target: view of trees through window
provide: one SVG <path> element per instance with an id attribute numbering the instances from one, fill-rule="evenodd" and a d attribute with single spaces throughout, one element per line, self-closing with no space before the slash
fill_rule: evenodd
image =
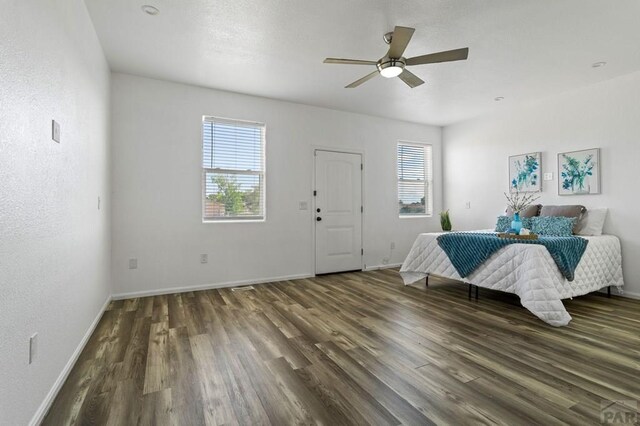
<path id="1" fill-rule="evenodd" d="M 247 215 L 257 216 L 261 214 L 261 192 L 259 183 L 253 186 L 243 188 L 243 184 L 233 175 L 229 175 L 212 173 L 207 175 L 211 184 L 212 192 L 207 195 L 206 200 L 210 207 L 207 209 L 214 217 L 216 211 L 219 216 L 230 216 Z"/>

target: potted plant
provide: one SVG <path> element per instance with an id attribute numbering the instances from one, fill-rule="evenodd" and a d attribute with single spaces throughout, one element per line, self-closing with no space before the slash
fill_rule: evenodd
<path id="1" fill-rule="evenodd" d="M 448 232 L 452 230 L 452 226 L 449 213 L 449 210 L 440 213 L 440 219 L 441 227 L 443 231 Z"/>
<path id="2" fill-rule="evenodd" d="M 517 234 L 519 234 L 522 227 L 522 222 L 520 217 L 520 213 L 528 207 L 535 201 L 540 197 L 533 194 L 522 193 L 518 191 L 516 191 L 510 194 L 504 193 L 507 200 L 507 205 L 511 208 L 514 213 L 513 220 L 511 224 L 511 229 Z"/>

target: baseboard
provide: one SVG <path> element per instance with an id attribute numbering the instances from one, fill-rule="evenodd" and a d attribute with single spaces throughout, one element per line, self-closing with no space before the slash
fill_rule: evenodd
<path id="1" fill-rule="evenodd" d="M 640 299 L 640 293 L 633 292 L 629 292 L 625 290 L 622 295 L 619 296 L 635 299 Z M 613 295 L 617 295 L 615 289 L 612 289 L 612 293 Z"/>
<path id="2" fill-rule="evenodd" d="M 102 316 L 112 299 L 113 298 L 109 295 L 105 302 L 70 358 L 43 401 L 29 423 L 30 426 L 35 426 L 40 425 L 67 378 L 88 341 L 98 324 Z"/>
<path id="3" fill-rule="evenodd" d="M 218 283 L 191 286 L 175 287 L 163 289 L 158 289 L 135 292 L 121 293 L 112 295 L 112 299 L 116 300 L 154 296 L 168 294 L 180 293 L 213 289 L 233 287 L 246 285 L 261 284 L 280 281 L 309 278 L 315 276 L 311 274 L 301 274 L 297 275 L 293 275 L 268 278 L 256 280 L 255 279 Z"/>
<path id="4" fill-rule="evenodd" d="M 397 268 L 402 266 L 402 262 L 397 264 L 386 264 L 378 265 L 368 266 L 363 270 L 367 271 L 370 271 L 384 269 Z"/>

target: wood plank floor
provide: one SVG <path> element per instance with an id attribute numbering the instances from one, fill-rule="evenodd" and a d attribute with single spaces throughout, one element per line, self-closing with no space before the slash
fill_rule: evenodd
<path id="1" fill-rule="evenodd" d="M 46 417 L 44 425 L 87 424 L 133 425 L 270 424 L 276 425 L 299 424 L 510 424 L 600 424 L 601 407 L 626 412 L 640 397 L 640 301 L 591 295 L 565 302 L 574 320 L 565 328 L 551 328 L 520 306 L 517 297 L 481 289 L 479 302 L 468 300 L 466 285 L 431 279 L 429 285 L 403 286 L 395 269 L 334 275 L 260 285 L 253 290 L 238 292 L 224 289 L 115 301 L 110 305 Z"/>

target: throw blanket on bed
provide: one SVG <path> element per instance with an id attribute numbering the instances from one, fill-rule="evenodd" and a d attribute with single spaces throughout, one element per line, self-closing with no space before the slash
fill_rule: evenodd
<path id="1" fill-rule="evenodd" d="M 447 255 L 462 278 L 467 277 L 494 253 L 509 244 L 536 244 L 545 246 L 561 272 L 568 281 L 573 281 L 575 270 L 588 244 L 588 240 L 577 237 L 560 237 L 542 236 L 537 240 L 503 239 L 494 234 L 472 233 L 448 233 L 437 237 L 438 244 Z"/>

